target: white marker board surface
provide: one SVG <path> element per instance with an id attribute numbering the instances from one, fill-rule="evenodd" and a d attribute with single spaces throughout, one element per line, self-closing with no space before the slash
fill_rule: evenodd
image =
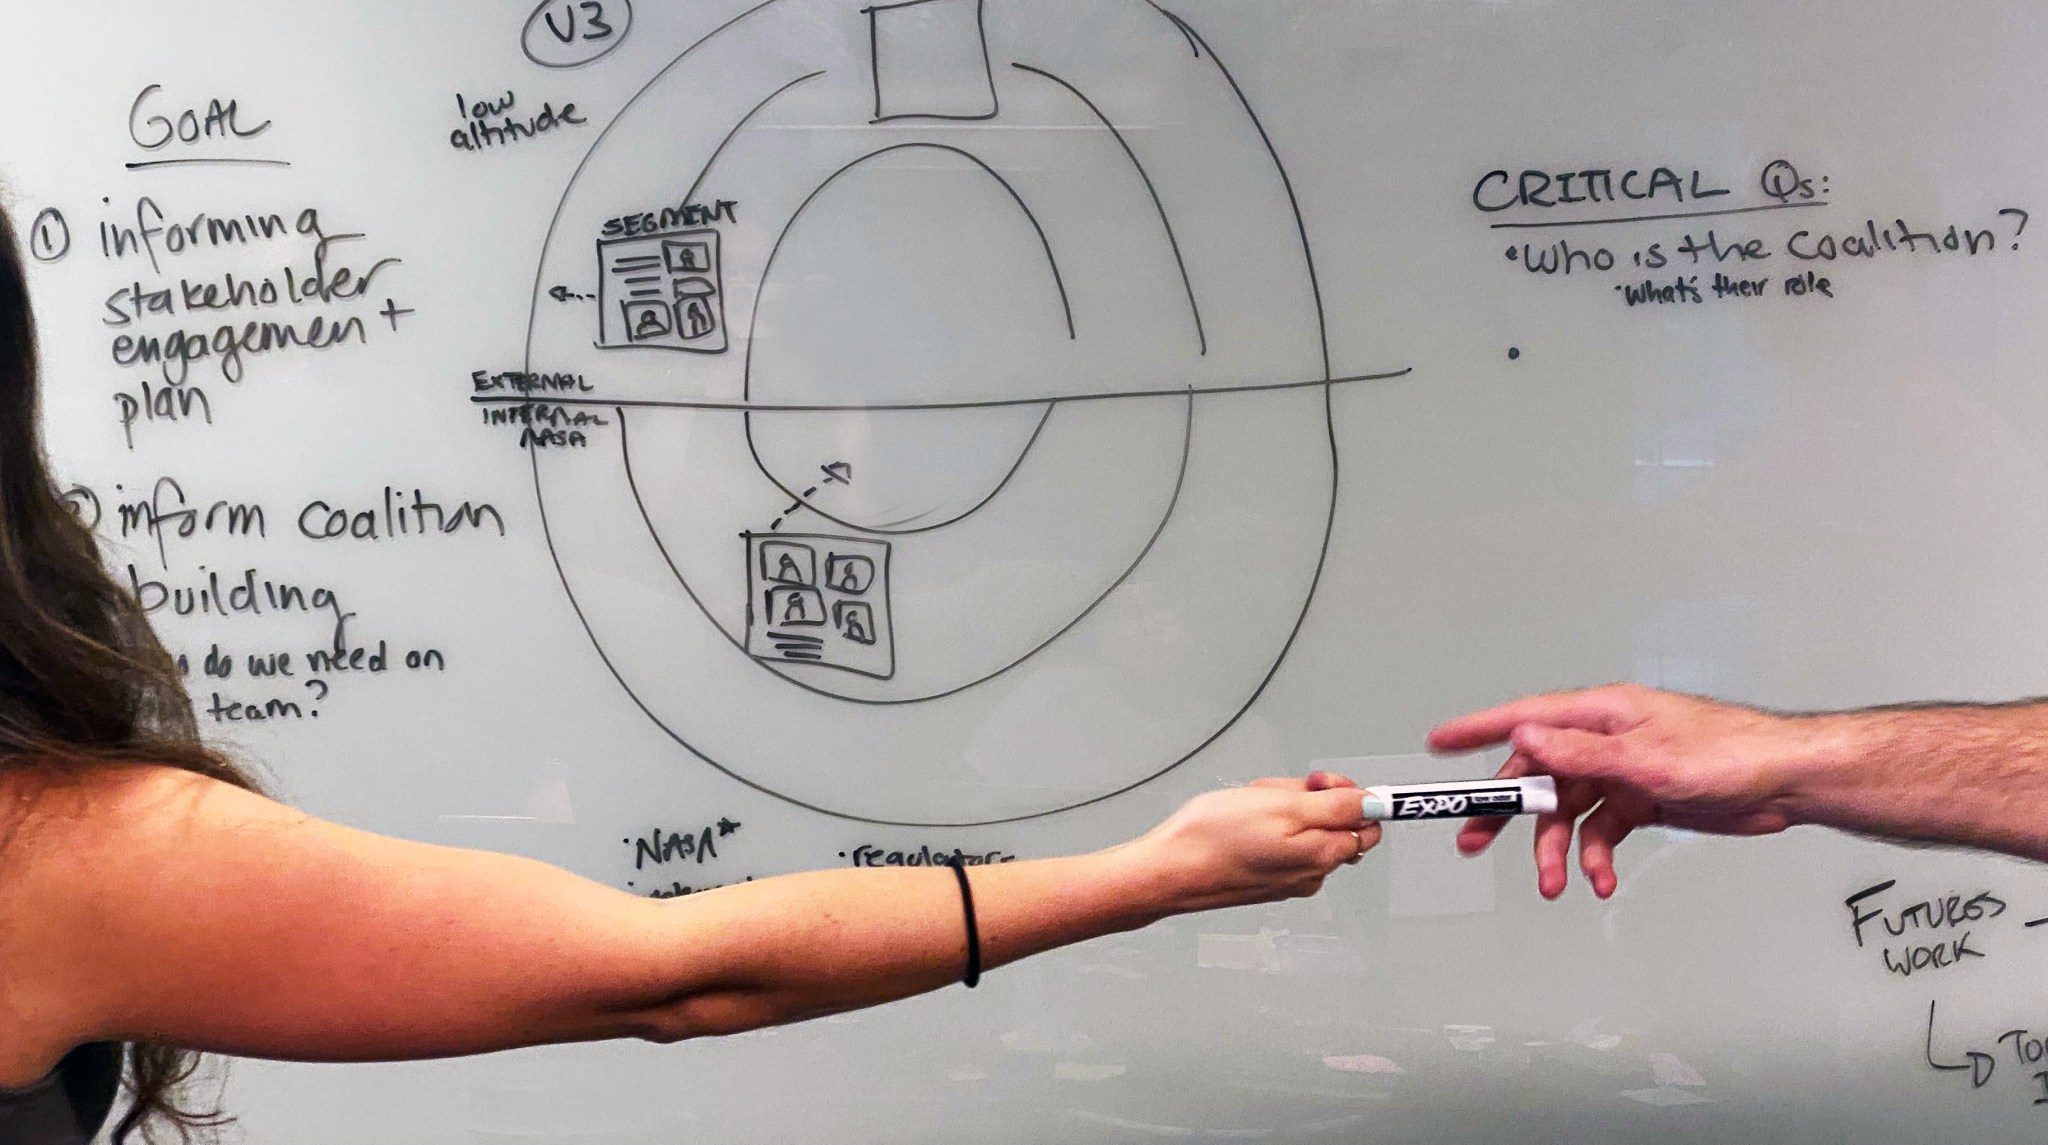
<path id="1" fill-rule="evenodd" d="M 4 3 L 0 18 L 0 163 L 36 260 L 50 445 L 65 482 L 181 655 L 208 730 L 274 767 L 280 792 L 311 811 L 388 833 L 531 854 L 639 894 L 672 894 L 817 866 L 1060 854 L 1128 837 L 1198 790 L 1331 757 L 1412 754 L 1432 721 L 1519 692 L 1626 677 L 1786 707 L 2039 694 L 2048 678 L 2048 279 L 2029 213 L 2042 207 L 2048 16 L 2021 0 L 1920 5 L 956 0 L 497 4 Z M 1411 827 L 1313 901 L 1181 920 L 1003 970 L 983 986 L 794 1029 L 670 1048 L 610 1044 L 395 1067 L 237 1064 L 226 1096 L 249 1142 L 2030 1141 L 2043 1136 L 2048 879 L 2016 862 L 1900 850 L 1815 832 L 1745 843 L 1656 834 L 1628 846 L 1619 898 L 1537 901 L 1518 826 L 1495 858 L 1456 861 L 1443 835 Z M 1360 781 L 1444 779 L 1467 769 L 1408 756 Z"/>

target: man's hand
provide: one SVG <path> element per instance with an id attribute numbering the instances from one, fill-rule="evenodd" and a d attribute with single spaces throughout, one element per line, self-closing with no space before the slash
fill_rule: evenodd
<path id="1" fill-rule="evenodd" d="M 1567 857 L 1575 827 L 1580 839 L 1580 863 L 1596 894 L 1605 899 L 1616 890 L 1613 851 L 1636 828 L 1654 823 L 1716 834 L 1756 835 L 1780 832 L 1795 821 L 1788 806 L 1794 780 L 1816 759 L 1818 720 L 1784 716 L 1626 684 L 1528 698 L 1447 722 L 1433 730 L 1428 743 L 1435 752 L 1462 754 L 1510 741 L 1515 749 L 1498 776 L 1553 775 L 1558 781 L 1559 809 L 1537 818 L 1534 847 L 1540 893 L 1553 900 L 1565 890 Z M 1498 817 L 1469 819 L 1457 842 L 1466 854 L 1481 853 L 1507 824 Z"/>

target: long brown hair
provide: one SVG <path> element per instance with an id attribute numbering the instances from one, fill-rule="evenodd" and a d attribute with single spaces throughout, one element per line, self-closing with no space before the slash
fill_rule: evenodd
<path id="1" fill-rule="evenodd" d="M 0 663 L 12 685 L 0 688 L 0 770 L 31 768 L 71 771 L 93 766 L 152 764 L 180 768 L 253 790 L 256 784 L 238 765 L 204 745 L 177 667 L 147 622 L 139 602 L 109 575 L 91 531 L 67 506 L 49 470 L 41 435 L 37 344 L 21 253 L 5 209 L 0 207 Z M 197 1055 L 164 1045 L 127 1046 L 124 1072 L 131 1101 L 112 1135 L 118 1144 L 141 1128 L 148 1139 L 161 1127 L 188 1139 L 192 1130 L 222 1124 L 220 1111 L 190 1108 L 179 1093 L 198 1063 Z"/>

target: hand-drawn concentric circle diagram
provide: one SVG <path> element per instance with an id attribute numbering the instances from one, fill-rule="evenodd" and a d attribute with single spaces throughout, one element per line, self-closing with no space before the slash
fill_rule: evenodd
<path id="1" fill-rule="evenodd" d="M 1192 27 L 1144 0 L 1082 2 L 769 0 L 681 52 L 605 128 L 562 198 L 536 284 L 528 368 L 581 377 L 581 389 L 527 405 L 525 415 L 588 444 L 533 450 L 547 538 L 574 603 L 605 660 L 641 708 L 689 751 L 751 786 L 833 816 L 900 825 L 973 825 L 1041 816 L 1125 792 L 1191 758 L 1247 711 L 1292 645 L 1323 569 L 1338 483 L 1329 401 L 1332 379 L 1316 282 L 1292 187 L 1239 86 Z"/>

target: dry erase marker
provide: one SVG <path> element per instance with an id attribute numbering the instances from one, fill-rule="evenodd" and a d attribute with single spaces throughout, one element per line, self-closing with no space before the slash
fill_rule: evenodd
<path id="1" fill-rule="evenodd" d="M 1366 819 L 1387 821 L 1551 813 L 1557 809 L 1558 801 L 1554 779 L 1546 775 L 1513 779 L 1496 779 L 1376 786 L 1362 788 L 1363 815 Z"/>

